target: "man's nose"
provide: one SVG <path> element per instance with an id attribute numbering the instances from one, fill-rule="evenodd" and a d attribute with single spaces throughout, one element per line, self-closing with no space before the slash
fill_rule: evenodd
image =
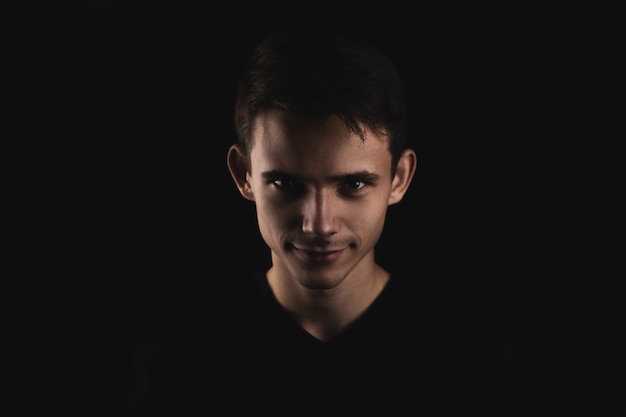
<path id="1" fill-rule="evenodd" d="M 304 211 L 302 225 L 302 229 L 304 233 L 310 234 L 321 237 L 329 236 L 337 232 L 338 230 L 337 205 L 334 198 L 329 190 L 315 190 L 306 200 L 304 204 Z"/>

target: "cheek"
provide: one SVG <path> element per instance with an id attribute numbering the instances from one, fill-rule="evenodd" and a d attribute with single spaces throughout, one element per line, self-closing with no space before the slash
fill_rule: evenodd
<path id="1" fill-rule="evenodd" d="M 293 222 L 293 213 L 287 210 L 288 206 L 283 206 L 275 204 L 262 196 L 256 199 L 256 203 L 257 219 L 261 230 L 264 235 L 268 237 L 275 234 L 279 234 L 284 230 L 289 228 L 289 221 Z"/>
<path id="2" fill-rule="evenodd" d="M 381 232 L 383 228 L 385 220 L 387 205 L 382 203 L 382 199 L 375 202 L 376 203 L 368 204 L 362 203 L 349 206 L 344 212 L 343 218 L 343 222 L 346 227 L 356 234 L 360 235 L 365 238 L 369 236 L 377 237 Z"/>
<path id="3" fill-rule="evenodd" d="M 379 204 L 377 205 L 372 205 L 363 210 L 358 214 L 359 218 L 359 222 L 365 227 L 373 229 L 382 229 L 385 219 L 386 212 L 387 208 L 387 204 Z"/>

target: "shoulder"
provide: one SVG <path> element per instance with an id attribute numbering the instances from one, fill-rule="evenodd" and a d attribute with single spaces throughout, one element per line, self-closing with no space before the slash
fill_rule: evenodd
<path id="1" fill-rule="evenodd" d="M 426 358 L 423 362 L 436 381 L 436 395 L 440 395 L 442 404 L 452 398 L 462 398 L 469 408 L 485 410 L 492 409 L 496 415 L 526 415 L 528 406 L 526 377 L 518 345 L 513 333 L 501 323 L 478 310 L 446 298 L 442 293 L 433 292 L 418 283 L 407 282 L 406 276 L 396 282 L 395 297 L 402 309 L 404 346 L 411 352 L 417 352 Z"/>
<path id="2" fill-rule="evenodd" d="M 401 315 L 410 321 L 419 320 L 426 326 L 430 328 L 442 338 L 452 338 L 465 341 L 464 346 L 471 347 L 489 346 L 495 349 L 514 349 L 515 344 L 511 334 L 505 326 L 478 309 L 473 307 L 470 302 L 464 302 L 440 289 L 406 274 L 397 273 L 392 276 L 389 288 L 390 298 L 389 302 L 394 304 Z"/>
<path id="3" fill-rule="evenodd" d="M 454 298 L 447 298 L 446 294 L 432 289 L 420 284 L 413 283 L 405 277 L 400 277 L 396 286 L 397 300 L 409 321 L 418 320 L 421 324 L 421 328 L 428 333 L 441 351 L 466 359 L 471 358 L 484 361 L 492 361 L 494 365 L 507 359 L 514 362 L 518 360 L 518 347 L 512 332 L 501 323 L 468 303 L 463 303 Z"/>
<path id="4" fill-rule="evenodd" d="M 245 329 L 254 329 L 254 324 L 246 321 L 247 311 L 260 298 L 255 277 L 251 277 L 220 288 L 221 293 L 212 295 L 202 302 L 188 304 L 166 319 L 161 326 L 143 337 L 135 344 L 132 361 L 131 404 L 131 416 L 148 416 L 179 415 L 181 404 L 187 404 L 191 408 L 201 407 L 193 398 L 205 398 L 207 392 L 216 392 L 217 380 L 226 391 L 226 380 L 229 376 L 225 371 L 243 355 L 249 354 L 250 343 L 239 343 L 242 337 L 250 338 L 252 333 Z M 197 393 L 203 389 L 205 394 Z"/>
<path id="5" fill-rule="evenodd" d="M 160 350 L 165 354 L 186 356 L 180 350 L 196 350 L 196 346 L 203 349 L 209 345 L 214 349 L 228 338 L 232 338 L 241 333 L 244 328 L 254 327 L 254 320 L 260 320 L 259 315 L 263 310 L 268 296 L 263 271 L 259 270 L 253 274 L 235 280 L 219 287 L 219 291 L 202 301 L 187 305 L 168 319 L 152 340 L 158 344 Z"/>

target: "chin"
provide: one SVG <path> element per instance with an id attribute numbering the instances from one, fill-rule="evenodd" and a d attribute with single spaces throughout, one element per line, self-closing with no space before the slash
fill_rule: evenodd
<path id="1" fill-rule="evenodd" d="M 316 272 L 309 271 L 305 273 L 298 278 L 300 285 L 308 289 L 315 290 L 330 290 L 335 288 L 339 286 L 345 279 L 345 275 L 337 274 L 332 274 Z"/>

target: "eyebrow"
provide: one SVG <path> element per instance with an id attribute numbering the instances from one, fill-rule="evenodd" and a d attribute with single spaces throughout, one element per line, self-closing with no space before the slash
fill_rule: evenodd
<path id="1" fill-rule="evenodd" d="M 356 172 L 343 174 L 329 177 L 331 181 L 338 182 L 347 181 L 356 179 L 368 182 L 376 182 L 380 180 L 381 176 L 378 174 L 368 171 L 358 171 Z M 302 181 L 304 180 L 304 178 L 281 171 L 277 170 L 272 170 L 270 171 L 266 171 L 261 173 L 261 175 L 264 179 L 269 180 L 281 177 L 287 177 Z"/>

